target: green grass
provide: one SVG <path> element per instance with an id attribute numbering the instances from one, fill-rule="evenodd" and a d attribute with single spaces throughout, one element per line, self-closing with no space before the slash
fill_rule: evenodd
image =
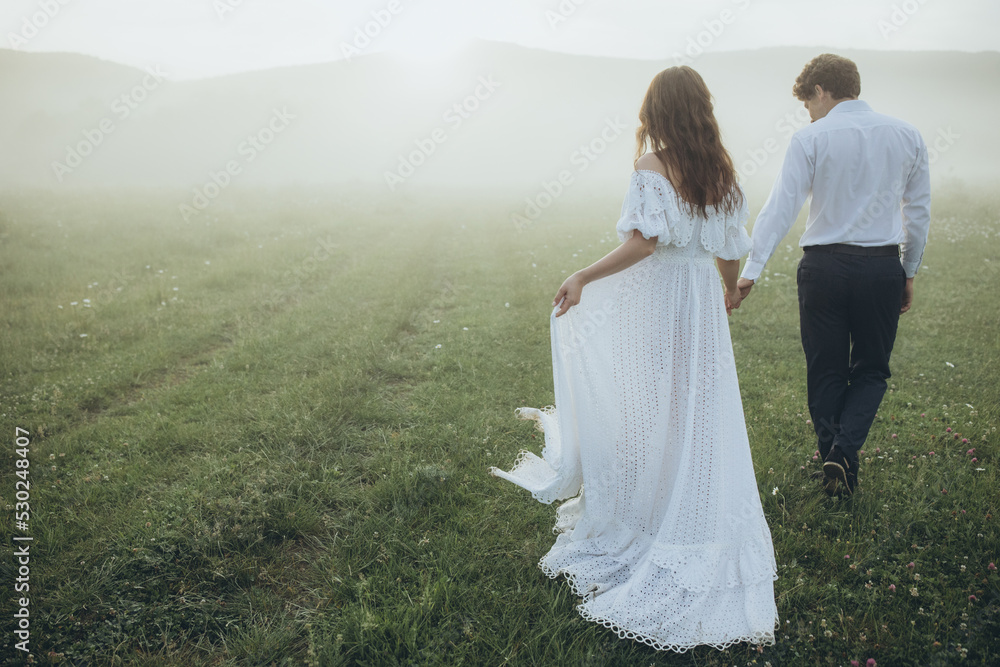
<path id="1" fill-rule="evenodd" d="M 145 665 L 844 665 L 874 657 L 880 665 L 990 665 L 1000 661 L 1000 585 L 987 564 L 1000 560 L 997 448 L 1000 411 L 997 282 L 1000 265 L 1000 198 L 953 188 L 936 192 L 931 235 L 911 312 L 903 316 L 892 361 L 892 385 L 870 434 L 857 497 L 829 500 L 808 474 L 819 469 L 807 414 L 794 280 L 797 231 L 790 235 L 750 297 L 730 320 L 755 467 L 779 567 L 775 589 L 782 626 L 774 648 L 658 652 L 579 618 L 566 582 L 547 579 L 535 564 L 551 545 L 554 510 L 485 471 L 493 464 L 507 470 L 520 449 L 541 450 L 533 424 L 515 419 L 514 408 L 553 403 L 548 323 L 551 297 L 565 276 L 612 250 L 618 201 L 558 202 L 525 231 L 514 228 L 511 202 L 284 192 L 229 193 L 187 224 L 176 213 L 183 196 L 153 192 L 9 193 L 0 198 L 0 424 L 5 435 L 3 488 L 9 514 L 0 531 L 7 545 L 14 534 L 15 426 L 30 431 L 31 645 L 36 664 Z M 13 592 L 2 601 L 4 657 L 13 665 L 25 659 L 12 645 Z M 0 564 L 6 586 L 17 573 L 9 548 Z"/>

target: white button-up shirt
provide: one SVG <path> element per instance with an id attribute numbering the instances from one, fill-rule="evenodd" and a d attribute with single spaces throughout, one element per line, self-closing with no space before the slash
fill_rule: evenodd
<path id="1" fill-rule="evenodd" d="M 921 261 L 930 223 L 930 193 L 928 152 L 922 137 L 915 127 L 898 119 L 874 112 L 865 101 L 845 100 L 832 108 L 826 116 L 797 131 L 792 137 L 779 174 L 751 232 L 753 244 L 741 276 L 756 281 L 778 245 L 788 233 L 808 195 L 812 195 L 805 231 L 798 242 L 800 246 L 840 243 L 862 246 L 882 246 L 900 243 L 902 247 L 901 262 L 907 278 L 915 276 Z"/>

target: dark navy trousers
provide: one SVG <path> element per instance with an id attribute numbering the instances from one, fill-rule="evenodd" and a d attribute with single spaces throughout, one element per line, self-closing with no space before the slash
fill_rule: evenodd
<path id="1" fill-rule="evenodd" d="M 889 360 L 895 339 L 906 277 L 898 256 L 872 256 L 806 251 L 798 264 L 797 275 L 801 338 L 807 364 L 808 405 L 817 439 L 821 458 L 825 459 L 833 445 L 838 446 L 857 472 L 858 468 L 858 450 L 862 448 L 887 387 L 886 380 L 890 377 Z"/>

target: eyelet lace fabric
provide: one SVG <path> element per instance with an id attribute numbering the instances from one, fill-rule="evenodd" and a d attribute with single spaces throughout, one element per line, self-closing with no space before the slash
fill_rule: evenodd
<path id="1" fill-rule="evenodd" d="M 630 237 L 635 228 L 647 239 L 657 235 L 659 245 L 687 246 L 694 234 L 695 222 L 701 220 L 683 213 L 678 194 L 668 179 L 658 172 L 647 170 L 635 170 L 632 174 L 628 191 L 622 206 L 621 216 L 616 226 L 619 240 L 623 242 Z M 748 253 L 751 247 L 751 241 L 745 227 L 749 214 L 746 196 L 740 188 L 741 202 L 735 213 L 731 215 L 713 206 L 706 207 L 707 217 L 701 224 L 699 237 L 702 247 L 714 256 L 729 260 L 737 259 Z"/>
<path id="2" fill-rule="evenodd" d="M 771 535 L 763 512 L 753 467 L 721 285 L 713 260 L 718 256 L 733 260 L 749 250 L 744 214 L 707 219 L 685 217 L 666 178 L 655 172 L 634 173 L 617 228 L 621 241 L 635 229 L 661 240 L 653 254 L 622 271 L 584 286 L 580 303 L 556 319 L 554 307 L 550 319 L 555 405 L 517 408 L 515 416 L 532 421 L 545 438 L 540 454 L 522 449 L 509 472 L 491 466 L 489 473 L 525 488 L 541 503 L 559 502 L 554 523 L 555 543 L 537 564 L 551 579 L 562 575 L 582 601 L 576 607 L 582 617 L 660 650 L 684 651 L 701 644 L 722 649 L 735 643 L 773 644 L 778 617 L 773 588 L 777 573 Z"/>

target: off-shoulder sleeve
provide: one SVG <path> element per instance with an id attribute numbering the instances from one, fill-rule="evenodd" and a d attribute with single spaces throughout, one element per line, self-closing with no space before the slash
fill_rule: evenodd
<path id="1" fill-rule="evenodd" d="M 633 230 L 638 229 L 644 238 L 658 237 L 658 245 L 673 242 L 677 245 L 685 245 L 690 238 L 690 229 L 685 239 L 683 230 L 677 228 L 677 223 L 681 218 L 679 209 L 671 191 L 667 191 L 665 185 L 666 179 L 661 175 L 643 170 L 637 170 L 632 173 L 629 186 L 616 227 L 619 240 L 623 242 L 632 236 Z"/>
<path id="2" fill-rule="evenodd" d="M 749 209 L 745 193 L 739 187 L 739 193 L 741 200 L 734 214 L 718 213 L 702 225 L 702 245 L 717 257 L 726 260 L 738 260 L 750 251 L 752 243 L 745 227 L 749 216 Z"/>

